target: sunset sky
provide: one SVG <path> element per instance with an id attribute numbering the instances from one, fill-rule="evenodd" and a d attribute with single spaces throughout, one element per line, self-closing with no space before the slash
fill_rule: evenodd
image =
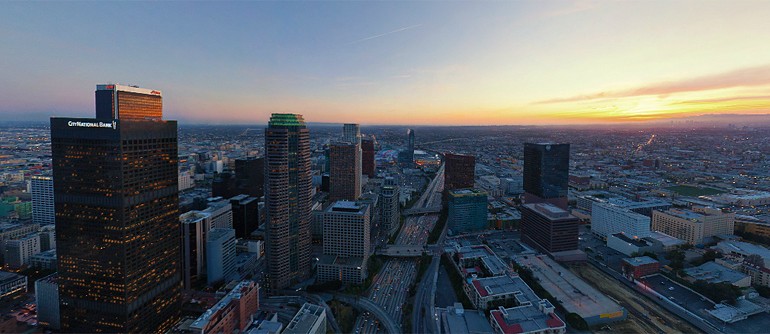
<path id="1" fill-rule="evenodd" d="M 163 90 L 166 118 L 195 123 L 265 123 L 272 112 L 301 113 L 310 122 L 356 122 L 364 124 L 568 124 L 642 121 L 711 113 L 770 114 L 770 1 L 665 1 L 327 2 L 7 2 L 0 3 L 0 120 L 44 120 L 50 116 L 92 116 L 96 83 L 122 83 Z"/>

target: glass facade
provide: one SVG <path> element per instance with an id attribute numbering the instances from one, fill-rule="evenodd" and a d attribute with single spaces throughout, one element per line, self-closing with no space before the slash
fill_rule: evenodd
<path id="1" fill-rule="evenodd" d="M 158 94 L 137 92 L 121 90 L 122 86 L 114 85 L 99 86 L 95 94 L 96 101 L 96 118 L 103 119 L 142 120 L 151 119 L 160 120 L 162 117 L 162 98 L 159 92 L 155 91 L 150 91 Z M 134 87 L 128 87 L 129 89 Z"/>
<path id="2" fill-rule="evenodd" d="M 56 220 L 57 249 L 61 305 L 62 330 L 66 332 L 163 332 L 178 320 L 181 276 L 178 209 L 177 146 L 177 125 L 175 121 L 115 121 L 111 127 L 78 126 L 84 124 L 96 124 L 96 119 L 51 118 L 51 129 Z"/>
<path id="3" fill-rule="evenodd" d="M 569 176 L 569 156 L 570 144 L 542 144 L 524 143 L 524 183 L 523 185 L 525 192 L 529 193 L 544 199 L 567 197 Z"/>

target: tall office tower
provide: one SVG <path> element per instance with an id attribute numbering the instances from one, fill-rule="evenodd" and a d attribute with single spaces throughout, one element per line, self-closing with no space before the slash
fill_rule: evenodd
<path id="1" fill-rule="evenodd" d="M 235 271 L 236 242 L 234 229 L 228 228 L 215 228 L 210 230 L 206 237 L 206 248 L 207 280 L 209 284 L 224 280 L 230 279 Z"/>
<path id="2" fill-rule="evenodd" d="M 539 203 L 535 204 L 526 204 L 521 207 L 521 229 L 522 240 L 542 251 L 553 253 L 564 251 L 576 250 L 578 247 L 578 238 L 579 220 L 568 212 L 556 206 L 549 203 Z"/>
<path id="3" fill-rule="evenodd" d="M 454 233 L 464 233 L 480 231 L 486 229 L 488 224 L 487 215 L 488 214 L 487 201 L 488 196 L 486 192 L 474 189 L 457 189 L 448 191 L 448 211 L 447 224 L 449 229 Z"/>
<path id="4" fill-rule="evenodd" d="M 366 175 L 370 178 L 376 177 L 375 147 L 375 142 L 373 138 L 369 138 L 361 140 L 361 149 L 362 153 L 361 157 L 362 163 L 362 174 Z"/>
<path id="5" fill-rule="evenodd" d="M 355 201 L 361 196 L 361 183 L 360 146 L 356 144 L 344 143 L 333 143 L 330 148 L 330 157 L 331 161 L 330 172 L 330 201 L 344 200 Z"/>
<path id="6" fill-rule="evenodd" d="M 307 278 L 311 271 L 310 260 L 310 248 L 311 240 L 310 225 L 312 205 L 311 199 L 312 189 L 309 132 L 301 115 L 295 114 L 272 114 L 265 135 L 265 168 L 266 246 L 269 291 L 273 292 L 284 289 L 295 283 Z"/>
<path id="7" fill-rule="evenodd" d="M 415 134 L 413 129 L 408 129 L 407 132 L 407 152 L 406 159 L 409 164 L 413 163 L 414 161 L 415 139 Z"/>
<path id="8" fill-rule="evenodd" d="M 104 85 L 97 85 L 95 94 L 96 116 L 97 119 L 106 120 L 118 119 L 123 120 L 162 120 L 162 97 L 160 91 L 145 89 L 134 86 L 127 86 L 115 84 L 106 84 Z"/>
<path id="9" fill-rule="evenodd" d="M 54 224 L 55 222 L 54 207 L 53 182 L 53 178 L 49 176 L 31 176 L 31 183 L 32 207 L 32 218 L 34 223 L 43 225 Z"/>
<path id="10" fill-rule="evenodd" d="M 540 203 L 545 202 L 553 204 L 563 209 L 567 210 L 567 204 L 569 173 L 569 156 L 570 144 L 532 143 L 524 143 L 524 162 L 523 185 L 525 193 L 525 203 Z"/>
<path id="11" fill-rule="evenodd" d="M 382 212 L 381 216 L 382 222 L 382 228 L 389 236 L 396 232 L 400 224 L 400 190 L 398 184 L 393 177 L 386 177 L 383 185 L 381 188 L 381 208 Z"/>
<path id="12" fill-rule="evenodd" d="M 247 238 L 259 227 L 259 201 L 257 197 L 253 197 L 243 194 L 230 198 L 230 202 L 232 206 L 232 225 L 235 230 L 236 236 L 238 238 Z"/>
<path id="13" fill-rule="evenodd" d="M 244 194 L 255 197 L 258 199 L 264 195 L 264 157 L 256 158 L 235 159 L 235 174 L 236 188 L 239 193 L 232 196 L 226 196 L 229 198 L 239 194 Z"/>
<path id="14" fill-rule="evenodd" d="M 362 139 L 361 136 L 359 124 L 343 124 L 343 141 L 349 143 L 356 144 L 360 144 Z"/>
<path id="15" fill-rule="evenodd" d="M 54 188 L 61 320 L 62 330 L 66 332 L 164 332 L 177 322 L 180 310 L 181 284 L 178 209 L 178 158 L 176 121 L 161 121 L 160 92 L 112 85 L 99 85 L 97 89 L 97 118 L 51 118 L 52 159 Z M 100 107 L 113 106 L 112 113 L 99 113 Z M 111 104 L 103 101 L 104 94 L 112 94 Z"/>
<path id="16" fill-rule="evenodd" d="M 450 190 L 472 188 L 474 187 L 475 179 L 475 157 L 470 155 L 463 155 L 448 153 L 445 156 L 445 177 L 444 190 Z"/>
<path id="17" fill-rule="evenodd" d="M 179 216 L 181 235 L 181 246 L 182 260 L 181 265 L 183 281 L 185 289 L 190 289 L 194 283 L 200 279 L 205 271 L 206 258 L 205 257 L 205 237 L 209 230 L 208 226 L 210 217 L 210 214 L 198 211 L 189 211 Z"/>
<path id="18" fill-rule="evenodd" d="M 339 280 L 346 283 L 359 284 L 366 278 L 367 263 L 371 250 L 370 244 L 371 240 L 370 206 L 359 202 L 341 200 L 335 202 L 326 209 L 323 214 L 323 255 L 318 264 L 318 274 L 317 279 L 322 282 L 335 280 Z"/>

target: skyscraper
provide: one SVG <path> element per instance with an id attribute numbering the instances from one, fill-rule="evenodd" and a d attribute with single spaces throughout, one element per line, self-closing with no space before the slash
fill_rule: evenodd
<path id="1" fill-rule="evenodd" d="M 256 158 L 235 159 L 235 170 L 236 188 L 239 194 L 246 194 L 257 198 L 257 199 L 261 198 L 264 194 L 263 188 L 264 184 L 264 157 Z"/>
<path id="2" fill-rule="evenodd" d="M 335 202 L 326 209 L 323 214 L 323 255 L 318 264 L 318 280 L 322 282 L 334 280 L 338 280 L 347 283 L 359 284 L 366 278 L 367 264 L 371 249 L 370 245 L 371 237 L 370 205 L 364 203 L 341 200 Z"/>
<path id="3" fill-rule="evenodd" d="M 569 175 L 569 156 L 570 144 L 534 143 L 524 143 L 524 162 L 523 185 L 525 193 L 525 203 L 535 203 L 546 202 L 554 204 L 563 209 L 567 209 L 567 202 Z"/>
<path id="4" fill-rule="evenodd" d="M 179 319 L 181 288 L 178 209 L 177 125 L 175 121 L 161 121 L 161 92 L 132 87 L 121 90 L 113 85 L 98 85 L 97 90 L 97 118 L 51 118 L 52 159 L 54 186 L 61 323 L 64 332 L 164 332 Z M 108 104 L 103 100 L 106 93 L 112 94 L 111 113 L 102 112 Z"/>
<path id="5" fill-rule="evenodd" d="M 381 189 L 382 228 L 387 234 L 389 236 L 396 232 L 400 224 L 400 192 L 399 185 L 393 177 L 385 177 L 384 184 Z"/>
<path id="6" fill-rule="evenodd" d="M 114 84 L 107 84 L 103 85 L 97 85 L 95 94 L 96 114 L 96 118 L 108 120 L 114 119 L 129 120 L 147 120 L 149 119 L 158 120 L 162 119 L 162 97 L 160 91 L 140 88 L 135 86 L 129 86 Z"/>
<path id="7" fill-rule="evenodd" d="M 343 141 L 348 143 L 359 144 L 361 143 L 361 136 L 359 124 L 343 124 Z"/>
<path id="8" fill-rule="evenodd" d="M 355 201 L 361 196 L 361 174 L 360 155 L 361 151 L 359 145 L 345 142 L 333 143 L 330 148 L 330 201 L 344 200 Z"/>
<path id="9" fill-rule="evenodd" d="M 55 224 L 54 205 L 53 178 L 49 176 L 31 176 L 31 183 L 32 207 L 32 216 L 33 222 L 42 225 Z"/>
<path id="10" fill-rule="evenodd" d="M 488 196 L 486 192 L 474 189 L 457 189 L 448 191 L 448 211 L 447 224 L 449 228 L 454 234 L 480 231 L 486 229 L 488 224 L 487 217 L 488 212 L 487 205 L 487 198 Z"/>
<path id="11" fill-rule="evenodd" d="M 312 205 L 311 198 L 312 185 L 309 134 L 302 116 L 297 114 L 272 114 L 265 135 L 265 162 L 266 166 L 265 185 L 266 227 L 266 249 L 269 291 L 284 289 L 292 284 L 307 278 L 310 273 L 310 252 L 311 236 L 310 225 Z"/>
<path id="12" fill-rule="evenodd" d="M 408 129 L 407 132 L 407 152 L 406 159 L 409 164 L 413 163 L 414 161 L 415 139 L 415 134 L 413 129 Z"/>
<path id="13" fill-rule="evenodd" d="M 362 174 L 366 175 L 370 178 L 376 177 L 375 147 L 375 142 L 374 138 L 367 138 L 361 140 L 362 162 Z"/>
<path id="14" fill-rule="evenodd" d="M 448 153 L 444 155 L 445 161 L 445 177 L 444 190 L 450 190 L 472 188 L 474 187 L 475 179 L 475 157 L 470 155 L 464 155 Z"/>

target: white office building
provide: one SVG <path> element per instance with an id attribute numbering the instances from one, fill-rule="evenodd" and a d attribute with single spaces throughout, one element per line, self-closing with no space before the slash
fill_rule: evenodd
<path id="1" fill-rule="evenodd" d="M 54 224 L 55 222 L 54 205 L 53 180 L 51 176 L 31 176 L 31 186 L 30 186 L 32 201 L 32 218 L 34 223 L 43 225 Z"/>
<path id="2" fill-rule="evenodd" d="M 209 284 L 222 280 L 226 280 L 232 278 L 235 271 L 236 245 L 235 230 L 231 228 L 215 228 L 210 230 L 206 238 L 206 264 L 207 280 Z"/>
<path id="3" fill-rule="evenodd" d="M 594 202 L 592 206 L 591 217 L 591 229 L 593 233 L 605 238 L 613 234 L 622 233 L 631 238 L 643 238 L 650 235 L 650 217 L 631 211 L 623 207 L 609 203 Z"/>

